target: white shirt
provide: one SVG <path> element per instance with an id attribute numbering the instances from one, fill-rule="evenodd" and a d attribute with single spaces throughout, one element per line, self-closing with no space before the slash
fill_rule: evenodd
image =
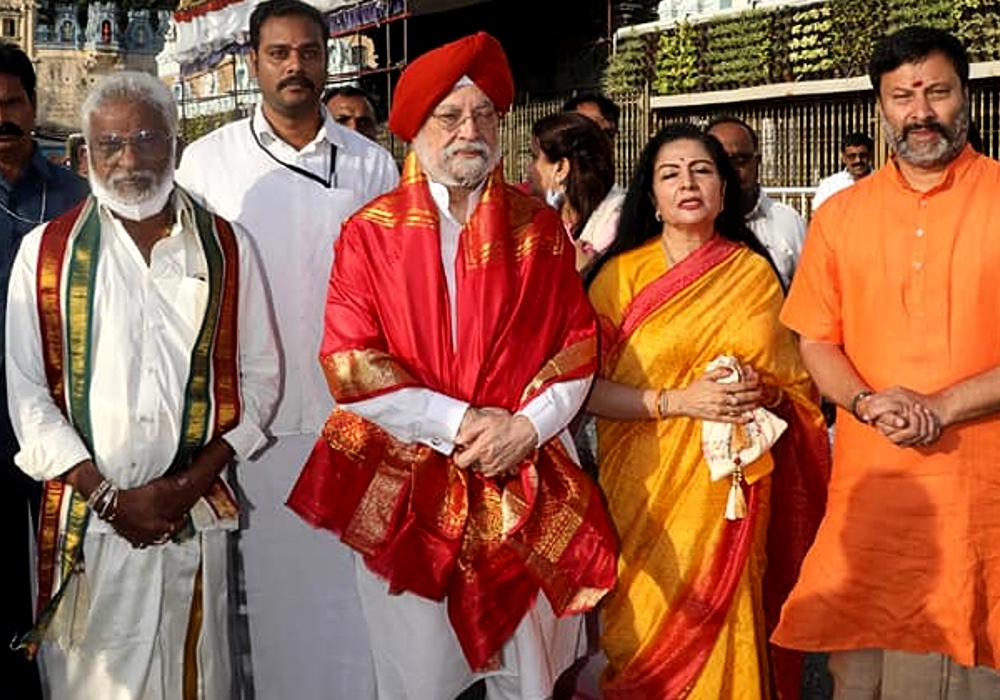
<path id="1" fill-rule="evenodd" d="M 812 210 L 815 211 L 823 202 L 834 194 L 854 184 L 855 179 L 847 170 L 843 170 L 821 180 L 818 185 L 812 201 Z"/>
<path id="2" fill-rule="evenodd" d="M 377 144 L 335 123 L 324 108 L 321 112 L 324 122 L 313 141 L 298 151 L 276 136 L 258 107 L 253 117 L 228 124 L 186 147 L 176 179 L 209 208 L 246 229 L 258 249 L 274 307 L 276 325 L 283 358 L 283 392 L 271 429 L 277 436 L 317 432 L 334 406 L 317 356 L 322 336 L 327 286 L 333 259 L 333 247 L 343 220 L 373 198 L 397 186 L 399 173 L 390 154 Z M 336 148 L 335 167 L 331 176 L 331 144 Z M 309 172 L 315 179 L 288 166 Z"/>
<path id="3" fill-rule="evenodd" d="M 469 407 L 469 403 L 426 388 L 405 388 L 349 404 L 349 410 L 374 422 L 399 440 L 409 443 L 420 442 L 446 455 L 451 454 L 462 418 Z M 571 454 L 576 454 L 565 428 L 582 407 L 593 378 L 589 377 L 554 383 L 516 413 L 530 419 L 538 437 L 538 446 L 558 435 Z M 449 193 L 445 186 L 430 181 L 430 193 L 438 209 L 441 258 L 451 307 L 452 336 L 455 341 L 457 312 L 455 263 L 462 223 L 456 220 L 449 210 Z M 480 187 L 469 197 L 468 210 L 471 215 L 482 193 Z"/>
<path id="4" fill-rule="evenodd" d="M 789 288 L 802 248 L 806 232 L 806 224 L 801 215 L 791 207 L 773 200 L 761 190 L 756 207 L 747 214 L 745 220 L 748 226 L 768 251 L 778 271 L 785 289 Z"/>
<path id="5" fill-rule="evenodd" d="M 145 484 L 166 473 L 177 450 L 192 350 L 200 330 L 208 297 L 207 264 L 194 227 L 192 211 L 181 207 L 170 235 L 154 244 L 148 266 L 124 226 L 105 208 L 100 206 L 101 239 L 93 291 L 93 329 L 90 407 L 94 455 L 52 400 L 46 379 L 36 303 L 37 260 L 44 226 L 36 228 L 24 239 L 12 270 L 7 309 L 7 371 L 9 406 L 20 449 L 14 460 L 25 473 L 38 480 L 53 479 L 85 459 L 92 459 L 103 475 L 125 489 Z M 239 253 L 239 346 L 241 413 L 239 424 L 222 436 L 243 460 L 264 445 L 266 440 L 263 430 L 279 391 L 278 353 L 260 270 L 245 236 L 236 231 Z M 91 528 L 108 532 L 111 527 L 99 519 L 91 519 Z"/>

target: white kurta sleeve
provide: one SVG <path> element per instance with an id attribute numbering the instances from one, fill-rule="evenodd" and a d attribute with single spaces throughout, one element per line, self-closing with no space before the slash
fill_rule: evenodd
<path id="1" fill-rule="evenodd" d="M 42 227 L 38 227 L 24 239 L 12 267 L 6 314 L 6 355 L 5 359 L 9 413 L 20 447 L 14 461 L 20 469 L 35 480 L 52 480 L 80 462 L 92 458 L 87 447 L 52 399 L 45 374 L 39 322 L 36 303 L 36 272 Z"/>
<path id="2" fill-rule="evenodd" d="M 234 225 L 240 250 L 239 291 L 239 342 L 241 406 L 240 423 L 222 436 L 241 460 L 246 460 L 267 442 L 264 429 L 271 417 L 276 404 L 280 385 L 280 363 L 272 320 L 271 305 L 266 293 L 258 258 L 249 237 L 245 235 Z"/>
<path id="3" fill-rule="evenodd" d="M 538 446 L 543 445 L 563 431 L 581 409 L 589 391 L 593 375 L 580 379 L 568 380 L 554 384 L 529 402 L 517 414 L 528 418 L 535 428 L 538 438 Z"/>
<path id="4" fill-rule="evenodd" d="M 470 404 L 427 388 L 404 388 L 372 398 L 340 405 L 345 409 L 373 422 L 398 440 L 408 443 L 420 442 L 445 455 L 450 455 L 454 449 L 454 444 L 462 419 Z"/>

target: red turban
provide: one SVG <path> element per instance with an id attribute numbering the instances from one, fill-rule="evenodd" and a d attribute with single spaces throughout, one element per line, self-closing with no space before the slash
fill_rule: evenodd
<path id="1" fill-rule="evenodd" d="M 513 100 L 513 80 L 506 56 L 499 42 L 487 33 L 480 32 L 442 46 L 420 56 L 403 71 L 395 90 L 388 125 L 393 132 L 406 141 L 411 141 L 433 110 L 464 75 L 489 96 L 499 113 L 507 112 Z"/>

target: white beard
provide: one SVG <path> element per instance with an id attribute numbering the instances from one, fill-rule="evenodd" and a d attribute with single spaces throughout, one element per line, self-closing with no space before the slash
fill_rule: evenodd
<path id="1" fill-rule="evenodd" d="M 173 175 L 173 168 L 162 174 L 158 184 L 136 201 L 126 201 L 122 199 L 95 176 L 92 168 L 88 176 L 92 194 L 100 203 L 122 218 L 132 221 L 141 221 L 157 214 L 163 210 L 169 200 L 174 188 Z"/>

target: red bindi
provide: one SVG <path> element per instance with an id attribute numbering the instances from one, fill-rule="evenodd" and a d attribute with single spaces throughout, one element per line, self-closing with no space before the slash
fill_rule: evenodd
<path id="1" fill-rule="evenodd" d="M 916 89 L 922 87 L 924 83 L 922 80 L 915 80 L 911 85 L 912 88 Z"/>

